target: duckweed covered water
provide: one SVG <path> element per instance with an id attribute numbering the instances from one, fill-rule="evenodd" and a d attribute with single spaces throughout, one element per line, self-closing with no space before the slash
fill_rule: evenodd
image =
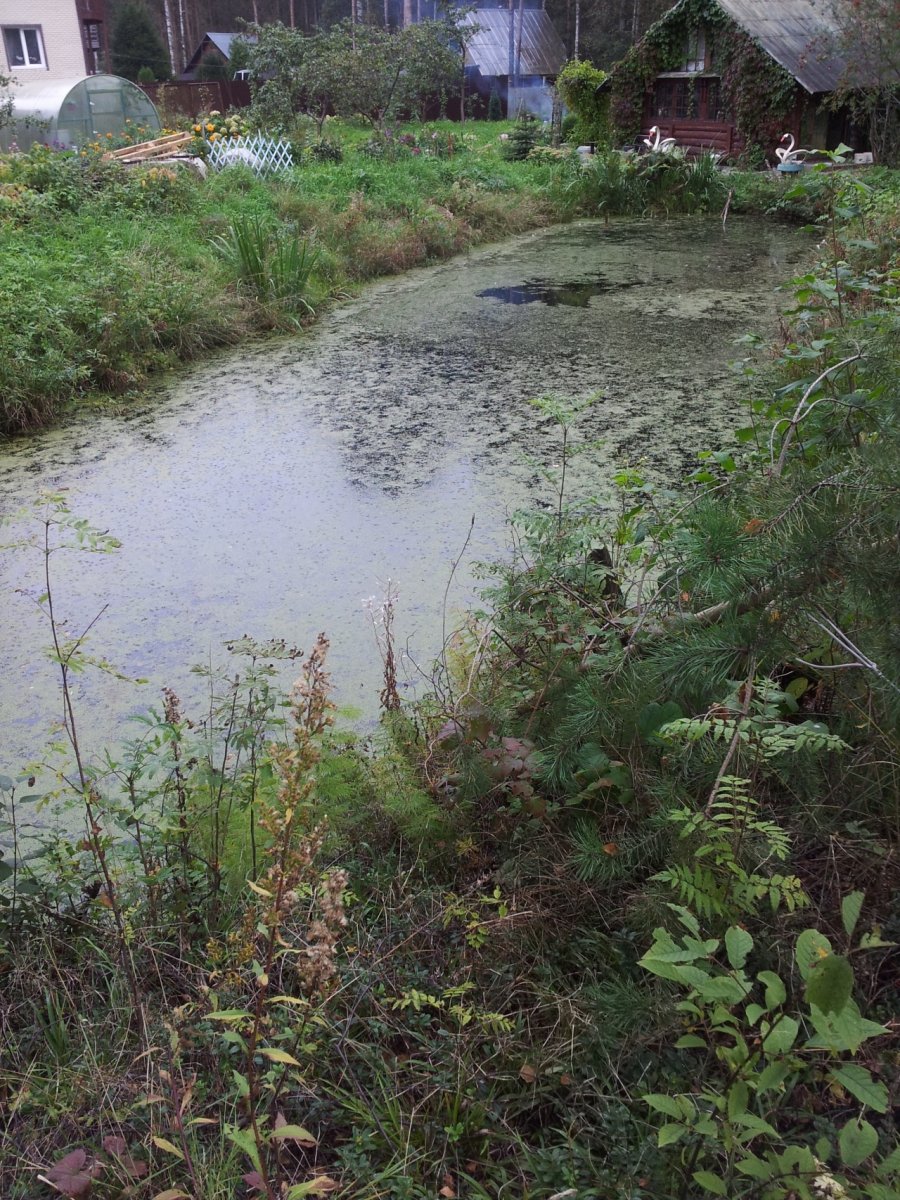
<path id="1" fill-rule="evenodd" d="M 440 647 L 445 587 L 475 517 L 474 530 L 449 592 L 449 621 L 473 597 L 471 562 L 504 554 L 507 515 L 522 505 L 550 502 L 551 488 L 532 462 L 554 463 L 560 444 L 552 422 L 528 404 L 540 392 L 603 393 L 585 423 L 584 436 L 604 438 L 603 449 L 579 461 L 571 486 L 608 498 L 613 467 L 642 461 L 657 477 L 675 480 L 700 448 L 717 446 L 742 419 L 739 384 L 728 368 L 741 332 L 771 329 L 778 303 L 774 291 L 804 251 L 797 234 L 762 222 L 687 220 L 670 223 L 582 223 L 526 236 L 374 287 L 302 336 L 224 353 L 175 377 L 140 408 L 11 443 L 0 449 L 0 511 L 11 513 L 47 489 L 65 488 L 72 510 L 122 539 L 116 555 L 59 554 L 53 564 L 56 604 L 76 633 L 109 605 L 90 635 L 90 649 L 149 682 L 140 688 L 94 672 L 77 679 L 78 709 L 89 756 L 129 735 L 122 718 L 159 702 L 162 685 L 173 686 L 195 712 L 203 705 L 203 687 L 190 665 L 226 662 L 225 642 L 244 633 L 309 646 L 320 628 L 333 639 L 332 667 L 338 699 L 373 717 L 380 685 L 380 664 L 363 598 L 381 595 L 388 578 L 400 589 L 396 632 L 424 671 Z M 60 710 L 56 676 L 43 651 L 50 637 L 32 598 L 42 590 L 40 558 L 31 550 L 0 554 L 0 662 L 0 772 L 13 773 L 40 751 Z M 28 527 L 16 519 L 1 539 L 7 544 Z M 411 689 L 419 676 L 407 659 L 403 679 Z"/>

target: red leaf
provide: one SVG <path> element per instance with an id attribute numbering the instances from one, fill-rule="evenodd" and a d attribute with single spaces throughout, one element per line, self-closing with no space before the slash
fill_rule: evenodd
<path id="1" fill-rule="evenodd" d="M 262 1177 L 259 1172 L 254 1171 L 244 1174 L 242 1177 L 243 1181 L 252 1189 L 262 1191 L 266 1188 Z"/>
<path id="2" fill-rule="evenodd" d="M 88 1164 L 88 1157 L 84 1148 L 78 1148 L 57 1161 L 47 1172 L 45 1179 L 63 1195 L 71 1198 L 86 1197 L 89 1193 L 93 1179 L 102 1169 L 99 1163 Z"/>
<path id="3" fill-rule="evenodd" d="M 124 1171 L 132 1178 L 137 1179 L 142 1177 L 147 1174 L 149 1169 L 148 1164 L 144 1161 L 135 1159 L 130 1155 L 126 1154 L 119 1159 L 120 1163 Z"/>
<path id="4" fill-rule="evenodd" d="M 114 1135 L 108 1135 L 102 1142 L 103 1149 L 113 1156 L 120 1157 L 126 1153 L 127 1149 L 127 1144 L 124 1138 Z"/>

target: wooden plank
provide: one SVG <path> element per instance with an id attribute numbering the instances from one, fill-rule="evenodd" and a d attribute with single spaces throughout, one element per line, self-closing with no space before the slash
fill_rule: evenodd
<path id="1" fill-rule="evenodd" d="M 184 147 L 192 141 L 193 135 L 189 133 L 178 133 L 166 135 L 146 142 L 120 148 L 110 153 L 110 157 L 122 162 L 140 161 L 168 153 Z"/>

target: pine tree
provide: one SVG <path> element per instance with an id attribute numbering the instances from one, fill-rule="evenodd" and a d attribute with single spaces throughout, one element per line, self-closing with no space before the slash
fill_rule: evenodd
<path id="1" fill-rule="evenodd" d="M 157 80 L 171 78 L 171 65 L 164 44 L 151 15 L 142 3 L 132 2 L 124 5 L 116 16 L 111 35 L 111 61 L 113 73 L 134 81 L 143 67 L 149 68 Z"/>

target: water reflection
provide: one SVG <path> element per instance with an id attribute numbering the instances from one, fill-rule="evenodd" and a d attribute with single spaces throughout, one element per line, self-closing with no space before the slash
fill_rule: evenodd
<path id="1" fill-rule="evenodd" d="M 758 223 L 691 222 L 658 228 L 639 223 L 587 223 L 532 235 L 373 287 L 358 301 L 329 314 L 311 334 L 224 353 L 179 374 L 162 393 L 124 417 L 97 419 L 10 444 L 0 451 L 0 512 L 11 513 L 46 489 L 65 487 L 73 510 L 123 541 L 116 556 L 58 556 L 56 593 L 73 629 L 83 628 L 105 602 L 110 606 L 91 635 L 91 651 L 152 682 L 140 690 L 104 675 L 78 678 L 82 731 L 94 754 L 122 733 L 122 715 L 157 702 L 161 685 L 173 686 L 190 709 L 202 703 L 202 687 L 189 669 L 194 662 L 224 662 L 224 643 L 243 633 L 309 646 L 321 628 L 331 635 L 337 697 L 373 715 L 380 686 L 380 661 L 360 602 L 390 578 L 401 591 L 396 629 L 426 666 L 440 646 L 446 580 L 476 515 L 467 561 L 456 572 L 448 602 L 448 622 L 473 596 L 471 562 L 504 553 L 508 512 L 548 498 L 550 487 L 533 463 L 553 464 L 558 454 L 558 430 L 528 402 L 540 392 L 604 393 L 586 420 L 584 436 L 604 441 L 602 451 L 578 459 L 571 486 L 607 502 L 613 465 L 638 461 L 659 478 L 670 479 L 739 422 L 730 367 L 738 334 L 773 322 L 776 283 L 789 275 L 802 244 L 793 232 Z M 38 558 L 8 552 L 0 557 L 0 662 L 0 771 L 10 774 L 38 750 L 59 708 L 56 677 L 41 652 L 48 634 L 22 588 L 40 591 Z M 665 343 L 666 355 L 647 357 L 646 346 Z M 3 535 L 8 544 L 25 530 L 20 524 Z"/>

